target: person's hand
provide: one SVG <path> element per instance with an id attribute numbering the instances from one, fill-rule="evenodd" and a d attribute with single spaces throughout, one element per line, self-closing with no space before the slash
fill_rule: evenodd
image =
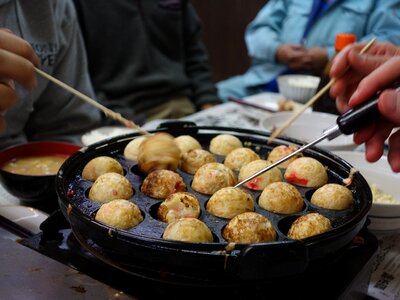
<path id="1" fill-rule="evenodd" d="M 277 62 L 281 63 L 286 65 L 293 70 L 308 70 L 310 67 L 312 62 L 310 57 L 305 54 L 307 54 L 307 50 L 304 46 L 295 44 L 284 44 L 278 48 L 276 54 L 276 58 Z"/>
<path id="2" fill-rule="evenodd" d="M 315 74 L 321 74 L 324 69 L 324 68 L 328 62 L 328 57 L 327 52 L 325 48 L 316 47 L 314 48 L 308 48 L 306 54 L 311 62 L 309 71 L 310 70 Z"/>
<path id="3" fill-rule="evenodd" d="M 344 111 L 351 107 L 357 106 L 371 97 L 379 91 L 384 90 L 379 97 L 378 107 L 380 112 L 385 118 L 354 134 L 354 139 L 355 143 L 360 144 L 365 143 L 366 149 L 366 159 L 371 162 L 378 160 L 382 156 L 384 149 L 384 143 L 394 128 L 400 126 L 400 93 L 392 89 L 384 89 L 387 87 L 400 79 L 400 48 L 390 44 L 376 44 L 369 50 L 367 54 L 360 55 L 359 53 L 363 45 L 357 44 L 344 49 L 335 59 L 330 72 L 331 77 L 336 78 L 336 82 L 332 87 L 330 92 L 332 97 L 336 97 L 339 111 Z M 389 144 L 388 159 L 393 171 L 400 172 L 400 130 L 390 135 Z"/>
<path id="4" fill-rule="evenodd" d="M 34 65 L 39 65 L 39 60 L 29 43 L 11 33 L 9 30 L 0 28 L 0 129 L 4 129 L 6 127 L 4 116 L 7 110 L 15 104 L 16 98 L 14 79 L 27 89 L 33 88 L 36 84 L 36 75 L 35 77 Z"/>

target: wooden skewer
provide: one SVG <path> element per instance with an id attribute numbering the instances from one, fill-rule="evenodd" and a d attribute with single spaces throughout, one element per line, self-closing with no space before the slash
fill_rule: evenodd
<path id="1" fill-rule="evenodd" d="M 302 114 L 303 114 L 305 110 L 315 103 L 324 93 L 330 89 L 332 85 L 336 82 L 336 78 L 332 78 L 322 89 L 309 100 L 305 103 L 303 107 L 295 113 L 279 128 L 278 128 L 272 132 L 267 142 L 269 144 L 286 129 Z M 361 54 L 365 53 L 373 44 L 375 42 L 376 38 L 375 37 L 369 41 L 362 49 L 359 54 Z M 347 71 L 349 67 L 347 67 L 343 73 L 342 76 Z"/>
<path id="2" fill-rule="evenodd" d="M 115 112 L 110 109 L 99 103 L 95 100 L 82 93 L 61 81 L 57 79 L 43 71 L 35 67 L 35 70 L 38 74 L 52 82 L 83 100 L 94 106 L 102 111 L 106 116 L 111 118 L 120 122 L 125 126 L 129 128 L 133 128 L 138 130 L 141 134 L 146 135 L 150 135 L 150 133 L 139 126 L 132 121 L 125 118 L 119 113 Z"/>

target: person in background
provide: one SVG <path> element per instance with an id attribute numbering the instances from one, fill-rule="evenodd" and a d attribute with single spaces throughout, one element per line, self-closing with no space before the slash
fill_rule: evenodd
<path id="1" fill-rule="evenodd" d="M 86 64 L 86 58 L 72 2 L 65 0 L 23 0 L 17 1 L 7 0 L 0 3 L 0 61 L 0 85 L 2 130 L 0 134 L 0 148 L 19 143 L 42 140 L 50 140 L 67 141 L 79 144 L 81 134 L 99 125 L 100 117 L 99 111 L 93 109 L 87 104 L 44 79 L 35 77 L 34 65 L 71 86 L 88 95 L 93 95 Z"/>
<path id="2" fill-rule="evenodd" d="M 155 119 L 178 118 L 220 103 L 211 77 L 206 50 L 200 40 L 201 26 L 200 21 L 190 2 L 186 0 L 139 0 L 135 1 L 121 0 L 117 1 L 101 0 L 74 0 L 77 10 L 87 50 L 90 74 L 98 100 L 104 105 L 139 124 Z M 105 120 L 105 126 L 110 123 Z"/>
<path id="3" fill-rule="evenodd" d="M 383 154 L 385 140 L 389 137 L 388 161 L 391 167 L 394 172 L 400 172 L 400 130 L 394 131 L 400 127 L 400 91 L 395 89 L 393 84 L 397 83 L 396 89 L 399 85 L 400 79 L 400 47 L 394 45 L 389 43 L 375 43 L 366 54 L 359 55 L 359 53 L 364 44 L 356 44 L 347 47 L 335 57 L 330 73 L 331 78 L 336 78 L 336 82 L 331 88 L 330 92 L 331 96 L 336 98 L 336 103 L 339 110 L 343 112 L 350 108 L 358 105 L 367 100 L 379 91 L 382 91 L 379 97 L 378 107 L 380 112 L 384 118 L 376 122 L 372 125 L 354 134 L 354 139 L 355 143 L 360 144 L 365 143 L 366 151 L 366 159 L 371 162 L 377 161 Z"/>
<path id="4" fill-rule="evenodd" d="M 340 33 L 352 33 L 356 35 L 358 41 L 367 41 L 375 37 L 380 41 L 388 41 L 394 43 L 400 43 L 400 19 L 399 15 L 400 7 L 400 0 L 367 0 L 361 1 L 351 0 L 269 0 L 249 25 L 245 33 L 245 40 L 251 61 L 251 66 L 244 74 L 227 79 L 217 84 L 220 99 L 226 99 L 230 96 L 241 98 L 265 91 L 277 92 L 276 78 L 281 74 L 298 73 L 320 75 L 328 61 L 332 58 L 335 52 L 334 44 L 336 35 Z"/>

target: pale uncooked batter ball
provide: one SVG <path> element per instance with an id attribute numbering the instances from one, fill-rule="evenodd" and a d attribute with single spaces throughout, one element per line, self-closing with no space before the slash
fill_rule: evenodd
<path id="1" fill-rule="evenodd" d="M 100 156 L 95 158 L 94 158 L 87 163 L 84 168 L 82 172 L 82 177 L 85 179 L 93 182 L 101 175 L 112 172 L 117 173 L 123 176 L 123 169 L 120 163 L 115 159 L 111 157 L 105 156 Z"/>
<path id="2" fill-rule="evenodd" d="M 201 149 L 192 149 L 183 154 L 182 153 L 180 164 L 180 169 L 185 172 L 191 174 L 195 174 L 198 169 L 202 166 L 208 163 L 215 162 L 217 161 L 213 154 L 205 150 Z"/>
<path id="3" fill-rule="evenodd" d="M 249 193 L 244 190 L 239 188 L 229 187 L 225 187 L 215 192 L 210 198 L 206 206 L 206 210 L 210 213 L 218 217 L 230 219 L 239 214 L 246 212 L 250 212 L 254 211 L 254 202 L 252 197 Z"/>
<path id="4" fill-rule="evenodd" d="M 237 215 L 233 218 L 225 227 L 223 231 L 223 236 L 228 242 L 235 243 L 253 243 L 268 242 L 276 240 L 277 235 L 275 230 L 271 222 L 265 217 L 260 214 L 253 212 L 248 212 Z"/>
<path id="5" fill-rule="evenodd" d="M 198 218 L 201 211 L 200 204 L 196 196 L 190 193 L 186 192 L 178 192 L 170 195 L 161 203 L 159 207 L 157 212 L 158 218 L 161 222 L 171 223 L 181 218 Z"/>
<path id="6" fill-rule="evenodd" d="M 134 195 L 134 191 L 129 181 L 123 176 L 119 174 L 115 173 L 106 173 L 98 177 L 90 189 L 89 194 L 89 199 L 96 201 L 105 203 L 115 199 L 128 199 Z"/>
<path id="7" fill-rule="evenodd" d="M 140 146 L 147 137 L 148 136 L 139 136 L 131 141 L 125 146 L 123 156 L 127 159 L 136 161 L 138 158 L 139 148 Z"/>
<path id="8" fill-rule="evenodd" d="M 264 189 L 259 198 L 259 205 L 263 208 L 274 213 L 289 214 L 301 211 L 304 205 L 303 198 L 299 191 L 295 187 L 288 183 L 284 182 L 276 182 L 270 184 Z"/>
<path id="9" fill-rule="evenodd" d="M 247 148 L 241 147 L 243 148 L 238 148 L 233 150 L 229 152 L 224 161 L 224 165 L 225 165 L 235 171 L 240 171 L 241 167 L 247 164 L 252 161 L 260 159 L 259 155 L 249 148 Z"/>
<path id="10" fill-rule="evenodd" d="M 145 195 L 152 198 L 161 199 L 165 199 L 171 194 L 178 192 L 186 191 L 186 186 L 181 176 L 173 171 L 167 170 L 156 170 L 147 175 L 147 176 L 144 180 L 141 187 L 141 192 Z"/>
<path id="11" fill-rule="evenodd" d="M 305 238 L 321 234 L 331 230 L 332 226 L 330 220 L 324 216 L 318 213 L 310 213 L 300 217 L 294 221 L 290 228 L 288 232 L 288 237 L 296 240 L 305 239 Z"/>
<path id="12" fill-rule="evenodd" d="M 202 148 L 200 143 L 194 138 L 188 135 L 183 135 L 176 137 L 174 140 L 181 152 L 181 154 L 183 154 L 190 150 L 195 149 L 200 149 Z"/>
<path id="13" fill-rule="evenodd" d="M 237 148 L 239 148 L 243 147 L 243 145 L 239 138 L 236 137 L 232 135 L 226 134 L 220 134 L 213 138 L 210 142 L 209 150 L 213 153 L 219 155 L 225 156 L 233 150 Z"/>
<path id="14" fill-rule="evenodd" d="M 167 240 L 175 240 L 179 241 L 188 242 L 204 243 L 213 242 L 213 236 L 211 231 L 206 224 L 199 220 L 195 218 L 183 218 L 169 224 L 165 230 L 163 234 L 163 238 Z"/>
<path id="15" fill-rule="evenodd" d="M 268 185 L 274 182 L 282 181 L 283 177 L 281 172 L 276 166 L 270 170 L 260 175 L 245 183 L 243 186 L 253 190 L 262 190 Z M 256 173 L 262 169 L 270 165 L 271 163 L 267 161 L 263 160 L 255 160 L 245 165 L 240 169 L 239 176 L 239 182 L 247 178 Z"/>
<path id="16" fill-rule="evenodd" d="M 287 145 L 280 145 L 272 149 L 267 158 L 267 160 L 273 163 L 297 150 L 297 147 L 293 145 L 285 146 Z M 301 154 L 298 154 L 278 165 L 278 167 L 282 168 L 286 168 L 287 166 L 297 158 L 301 156 Z"/>
<path id="17" fill-rule="evenodd" d="M 192 188 L 196 191 L 205 194 L 211 195 L 221 188 L 229 186 L 234 186 L 237 182 L 236 176 L 232 170 L 224 165 L 220 163 L 208 163 L 200 167 L 196 172 L 193 178 L 192 184 Z"/>
<path id="18" fill-rule="evenodd" d="M 322 186 L 328 182 L 328 176 L 326 168 L 317 160 L 313 158 L 309 157 L 300 157 L 289 164 L 285 172 L 284 176 L 287 182 L 300 186 L 317 188 Z"/>
<path id="19" fill-rule="evenodd" d="M 314 192 L 311 198 L 311 203 L 317 206 L 328 209 L 335 210 L 343 210 L 351 207 L 353 202 L 353 195 L 351 191 L 345 186 L 333 183 L 329 183 L 321 187 Z"/>
<path id="20" fill-rule="evenodd" d="M 121 199 L 116 199 L 104 204 L 103 204 L 97 212 L 95 218 L 95 220 L 116 228 L 123 229 L 128 229 L 134 227 L 143 221 L 143 217 L 139 208 L 133 203 L 127 200 Z"/>
<path id="21" fill-rule="evenodd" d="M 178 167 L 179 162 L 181 153 L 172 136 L 166 133 L 156 133 L 155 135 L 147 137 L 141 144 L 139 148 L 138 155 L 138 166 L 140 171 L 147 174 L 155 170 L 159 170 L 164 169 L 175 171 Z"/>

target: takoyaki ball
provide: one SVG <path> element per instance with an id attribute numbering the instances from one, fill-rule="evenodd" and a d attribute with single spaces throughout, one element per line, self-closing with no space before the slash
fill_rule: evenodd
<path id="1" fill-rule="evenodd" d="M 160 205 L 157 212 L 158 219 L 163 222 L 171 223 L 181 218 L 198 218 L 201 210 L 199 202 L 196 196 L 190 193 L 186 192 L 178 192 L 169 195 Z"/>
<path id="2" fill-rule="evenodd" d="M 121 199 L 116 199 L 104 204 L 103 204 L 97 212 L 95 218 L 95 220 L 113 227 L 121 229 L 128 229 L 134 227 L 143 221 L 143 217 L 139 208 L 133 203 L 127 200 Z"/>
<path id="3" fill-rule="evenodd" d="M 101 175 L 112 172 L 117 173 L 123 176 L 123 169 L 120 163 L 115 159 L 111 157 L 105 156 L 100 156 L 94 158 L 87 163 L 84 168 L 82 172 L 82 178 L 93 182 Z"/>
<path id="4" fill-rule="evenodd" d="M 317 160 L 313 158 L 309 157 L 300 157 L 289 164 L 284 174 L 284 176 L 287 182 L 300 186 L 307 187 L 312 187 L 316 188 L 322 186 L 328 182 L 328 176 L 326 168 Z"/>
<path id="5" fill-rule="evenodd" d="M 225 156 L 234 149 L 243 147 L 243 145 L 241 141 L 236 137 L 232 135 L 226 134 L 222 134 L 215 136 L 210 142 L 209 150 L 213 153 L 219 155 Z"/>
<path id="6" fill-rule="evenodd" d="M 245 183 L 243 186 L 253 190 L 262 190 L 268 185 L 274 182 L 282 181 L 283 177 L 281 172 L 276 166 L 270 170 L 260 175 Z M 267 161 L 263 160 L 254 160 L 241 168 L 239 174 L 239 182 L 247 178 L 256 173 L 262 169 L 270 165 L 271 163 Z"/>
<path id="7" fill-rule="evenodd" d="M 276 240 L 277 235 L 275 230 L 271 222 L 265 217 L 260 214 L 253 212 L 245 212 L 234 217 L 225 227 L 223 231 L 223 236 L 226 241 L 233 243 L 253 243 L 268 242 Z"/>
<path id="8" fill-rule="evenodd" d="M 206 206 L 206 210 L 213 215 L 218 217 L 230 219 L 239 214 L 246 212 L 250 212 L 254 211 L 254 202 L 252 197 L 249 193 L 242 189 L 233 187 L 225 187 L 215 192 L 210 198 Z"/>
<path id="9" fill-rule="evenodd" d="M 328 209 L 335 210 L 343 210 L 348 208 L 352 206 L 353 200 L 353 195 L 351 191 L 345 186 L 333 183 L 329 183 L 321 187 L 314 192 L 311 198 L 311 203 L 317 206 Z"/>
<path id="10" fill-rule="evenodd" d="M 324 233 L 331 230 L 332 226 L 330 220 L 322 215 L 318 213 L 310 213 L 300 217 L 294 221 L 290 228 L 288 232 L 288 237 L 292 239 L 298 240 L 317 235 Z"/>
<path id="11" fill-rule="evenodd" d="M 237 182 L 236 176 L 232 170 L 221 163 L 214 162 L 212 163 L 208 163 L 200 167 L 193 176 L 192 187 L 195 191 L 205 194 L 210 195 L 214 194 L 216 191 L 228 186 L 234 186 Z"/>
<path id="12" fill-rule="evenodd" d="M 139 148 L 138 159 L 138 166 L 140 171 L 147 174 L 155 170 L 165 169 L 175 171 L 178 167 L 179 162 L 181 153 L 172 136 L 166 133 L 156 133 L 156 134 L 145 139 L 141 144 Z"/>
<path id="13" fill-rule="evenodd" d="M 138 158 L 139 148 L 142 143 L 147 137 L 148 136 L 139 136 L 131 141 L 125 146 L 123 156 L 127 159 L 136 161 Z"/>
<path id="14" fill-rule="evenodd" d="M 92 200 L 104 203 L 108 202 L 115 199 L 128 199 L 134 195 L 134 191 L 129 181 L 123 176 L 119 174 L 115 173 L 106 173 L 98 177 L 90 189 L 88 197 Z"/>
<path id="15" fill-rule="evenodd" d="M 181 155 L 185 153 L 190 150 L 195 149 L 200 149 L 202 148 L 200 143 L 194 138 L 188 135 L 183 135 L 176 137 L 174 140 L 181 152 Z"/>
<path id="16" fill-rule="evenodd" d="M 273 148 L 269 154 L 267 158 L 267 160 L 273 163 L 297 150 L 297 147 L 293 145 L 285 146 L 287 145 L 281 145 Z M 302 155 L 300 154 L 296 155 L 282 163 L 278 165 L 278 167 L 283 168 L 287 168 L 288 165 L 296 159 Z"/>
<path id="17" fill-rule="evenodd" d="M 224 165 L 225 165 L 235 171 L 239 171 L 241 167 L 247 164 L 252 161 L 260 159 L 259 155 L 249 148 L 242 148 L 244 147 L 235 149 L 228 153 L 224 161 Z"/>
<path id="18" fill-rule="evenodd" d="M 192 149 L 182 154 L 180 164 L 180 169 L 185 172 L 191 174 L 195 174 L 198 169 L 202 166 L 207 163 L 214 162 L 216 162 L 216 157 L 215 159 L 214 155 L 207 151 L 202 149 Z"/>
<path id="19" fill-rule="evenodd" d="M 187 242 L 195 242 L 204 243 L 213 241 L 213 236 L 211 231 L 206 224 L 199 220 L 195 218 L 183 218 L 175 221 L 169 224 L 166 228 L 163 234 L 163 238 L 167 240 L 173 240 Z"/>
<path id="20" fill-rule="evenodd" d="M 304 203 L 302 196 L 296 188 L 290 184 L 285 182 L 276 182 L 270 184 L 264 189 L 259 198 L 259 205 L 263 208 L 274 213 L 289 214 L 301 211 L 303 207 Z"/>
<path id="21" fill-rule="evenodd" d="M 141 192 L 145 195 L 152 198 L 161 199 L 165 199 L 171 194 L 178 192 L 186 191 L 186 186 L 181 176 L 173 171 L 167 170 L 155 170 L 146 176 L 142 184 L 141 188 Z"/>

